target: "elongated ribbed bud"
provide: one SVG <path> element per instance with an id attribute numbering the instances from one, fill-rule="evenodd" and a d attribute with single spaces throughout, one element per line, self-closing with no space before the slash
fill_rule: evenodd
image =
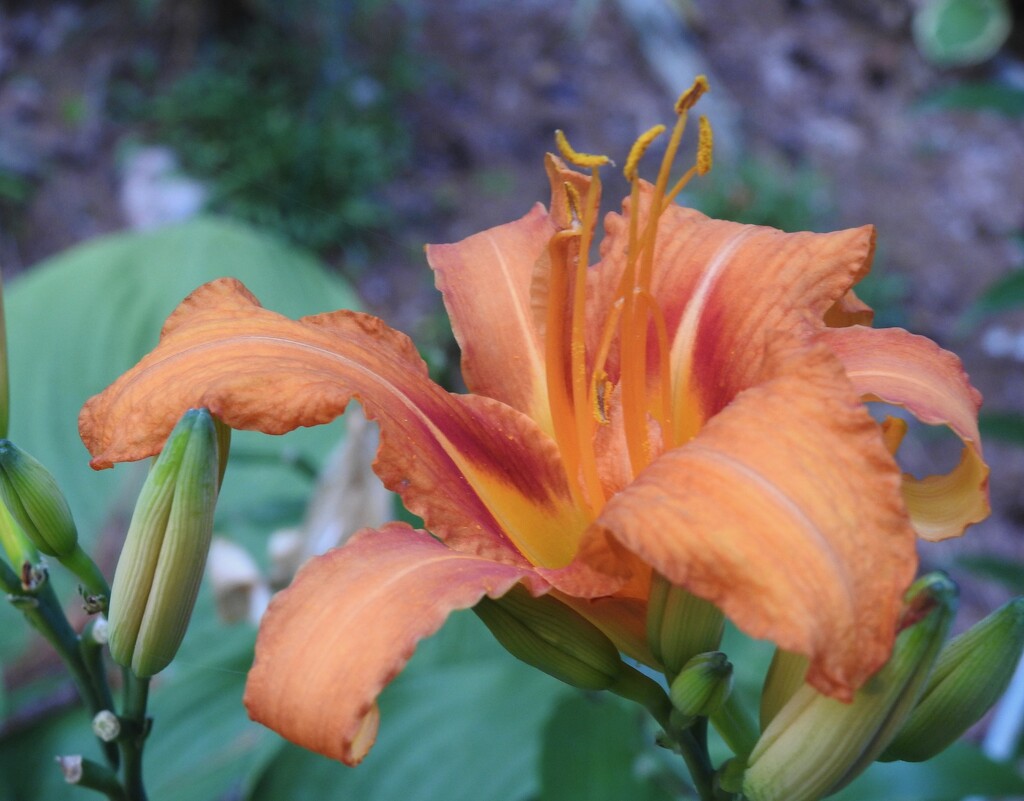
<path id="1" fill-rule="evenodd" d="M 614 685 L 625 667 L 616 648 L 603 632 L 568 606 L 548 595 L 535 598 L 524 588 L 517 586 L 497 600 L 484 597 L 473 609 L 503 647 L 519 659 L 570 685 L 588 690 L 606 690 Z"/>
<path id="2" fill-rule="evenodd" d="M 926 687 L 916 707 L 893 741 L 881 756 L 879 761 L 923 761 L 931 758 L 949 746 L 984 715 L 1006 689 L 1024 650 L 1024 598 L 1017 598 L 1002 607 L 948 643 L 940 654 Z"/>
<path id="3" fill-rule="evenodd" d="M 718 711 L 731 692 L 733 683 L 733 666 L 723 652 L 716 651 L 699 654 L 688 661 L 672 682 L 670 689 L 670 699 L 674 708 L 678 714 L 676 722 L 680 725 L 687 725 L 700 717 L 708 717 Z"/>
<path id="4" fill-rule="evenodd" d="M 163 669 L 173 658 L 183 638 L 196 599 L 210 543 L 219 478 L 217 438 L 212 417 L 206 409 L 187 411 L 170 435 L 160 455 L 155 459 L 138 500 L 115 574 L 109 611 L 110 653 L 116 662 L 131 669 L 139 677 L 149 677 Z"/>
<path id="5" fill-rule="evenodd" d="M 724 629 L 724 614 L 713 604 L 670 582 L 664 577 L 657 573 L 652 576 L 648 608 L 647 625 L 648 643 L 655 657 L 661 661 L 666 675 L 672 679 L 689 660 L 698 654 L 715 651 L 720 644 Z"/>
<path id="6" fill-rule="evenodd" d="M 804 679 L 810 660 L 804 655 L 776 649 L 765 679 L 762 692 L 760 710 L 760 727 L 762 731 L 767 728 L 778 712 L 782 709 L 792 696 L 804 683 Z"/>
<path id="7" fill-rule="evenodd" d="M 47 555 L 59 557 L 70 555 L 76 549 L 78 541 L 77 530 L 69 507 L 55 479 L 42 464 L 8 440 L 0 440 L 0 498 L 39 551 Z"/>
<path id="8" fill-rule="evenodd" d="M 841 789 L 871 763 L 888 744 L 917 701 L 944 640 L 956 608 L 956 586 L 942 574 L 932 574 L 917 581 L 907 593 L 906 627 L 899 634 L 890 660 L 857 693 L 849 705 L 823 695 L 807 684 L 795 692 L 764 732 L 750 756 L 743 782 L 743 794 L 752 801 L 815 801 Z"/>

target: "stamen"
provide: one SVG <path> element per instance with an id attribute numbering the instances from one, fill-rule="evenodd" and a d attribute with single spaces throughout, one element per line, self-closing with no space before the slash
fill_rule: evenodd
<path id="1" fill-rule="evenodd" d="M 597 510 L 603 506 L 605 498 L 597 467 L 597 462 L 593 439 L 593 416 L 589 407 L 590 397 L 587 374 L 585 338 L 586 292 L 590 246 L 596 221 L 601 185 L 598 169 L 594 166 L 583 210 L 580 241 L 573 294 L 571 353 L 572 399 L 584 482 L 592 509 Z"/>
<path id="2" fill-rule="evenodd" d="M 579 232 L 570 229 L 561 231 L 553 235 L 549 243 L 550 270 L 546 316 L 545 364 L 547 385 L 554 437 L 563 461 L 568 478 L 569 487 L 575 503 L 580 508 L 588 508 L 578 483 L 580 457 L 572 404 L 567 385 L 567 369 L 565 350 L 566 301 L 569 289 L 568 272 L 570 246 L 578 240 Z"/>
<path id="3" fill-rule="evenodd" d="M 563 186 L 566 192 L 566 198 L 570 215 L 574 223 L 578 225 L 581 218 L 580 212 L 581 200 L 579 193 L 575 186 L 568 182 L 564 182 Z"/>
<path id="4" fill-rule="evenodd" d="M 624 170 L 624 176 L 627 181 L 634 182 L 637 178 L 637 171 L 639 162 L 642 158 L 646 151 L 656 138 L 662 134 L 667 128 L 663 125 L 659 124 L 651 128 L 642 134 L 635 142 L 631 148 Z"/>
<path id="5" fill-rule="evenodd" d="M 608 381 L 605 368 L 613 339 L 618 327 L 624 305 L 624 299 L 620 297 L 612 304 L 609 316 L 604 325 L 595 358 L 591 383 L 591 392 L 592 396 L 604 399 L 597 402 L 599 406 L 606 405 L 610 398 L 610 391 L 601 396 L 602 388 L 602 383 Z M 604 418 L 598 422 L 608 422 L 605 408 Z"/>
<path id="6" fill-rule="evenodd" d="M 713 132 L 709 121 L 707 117 L 702 115 L 699 119 L 699 137 L 696 161 L 696 166 L 697 174 L 702 176 L 708 173 L 712 169 L 713 153 Z"/>
<path id="7" fill-rule="evenodd" d="M 675 109 L 678 115 L 682 115 L 695 105 L 698 100 L 710 89 L 708 81 L 705 75 L 698 75 L 690 88 L 683 92 L 677 101 Z"/>
<path id="8" fill-rule="evenodd" d="M 612 162 L 607 156 L 581 153 L 574 150 L 569 143 L 564 133 L 560 130 L 555 131 L 556 144 L 563 158 L 568 162 L 578 167 L 596 169 Z"/>

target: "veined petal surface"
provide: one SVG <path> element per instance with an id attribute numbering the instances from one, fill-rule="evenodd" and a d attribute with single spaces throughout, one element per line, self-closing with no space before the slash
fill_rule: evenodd
<path id="1" fill-rule="evenodd" d="M 825 331 L 825 340 L 841 360 L 853 385 L 866 400 L 877 400 L 905 407 L 925 424 L 949 426 L 965 444 L 959 463 L 950 473 L 918 479 L 906 473 L 903 480 L 903 495 L 915 527 L 922 538 L 935 541 L 961 535 L 967 526 L 984 519 L 989 513 L 988 488 L 988 467 L 984 461 L 977 421 L 982 396 L 971 384 L 960 360 L 928 339 L 900 329 L 874 329 L 857 326 Z"/>
<path id="2" fill-rule="evenodd" d="M 488 397 L 450 395 L 428 379 L 425 366 L 408 338 L 371 316 L 344 311 L 291 320 L 263 308 L 235 279 L 220 279 L 196 290 L 170 317 L 156 349 L 83 408 L 79 428 L 97 469 L 157 453 L 180 414 L 189 407 L 206 407 L 231 427 L 279 434 L 297 427 L 324 424 L 341 414 L 351 397 L 358 397 L 370 417 L 381 423 L 381 446 L 375 468 L 388 487 L 400 493 L 411 511 L 423 517 L 432 531 L 454 547 L 513 563 L 563 567 L 571 561 L 587 521 L 573 504 L 555 446 L 528 417 Z"/>
<path id="3" fill-rule="evenodd" d="M 254 663 L 247 682 L 244 702 L 251 717 L 305 748 L 352 765 L 359 763 L 373 744 L 379 720 L 376 699 L 383 688 L 403 669 L 419 641 L 437 631 L 452 611 L 472 607 L 485 595 L 496 599 L 521 580 L 535 592 L 543 592 L 546 586 L 528 570 L 453 551 L 426 534 L 402 524 L 391 524 L 379 530 L 363 530 L 342 547 L 315 558 L 300 570 L 290 587 L 275 596 L 261 624 Z"/>
<path id="4" fill-rule="evenodd" d="M 781 648 L 810 656 L 807 680 L 825 694 L 847 699 L 886 659 L 891 648 L 904 591 L 916 567 L 915 537 L 899 494 L 900 476 L 875 424 L 827 346 L 775 345 L 769 355 L 771 378 L 740 394 L 689 443 L 663 454 L 607 504 L 597 522 L 670 580 L 715 603 L 748 635 L 774 640 Z"/>
<path id="5" fill-rule="evenodd" d="M 536 262 L 545 252 L 555 228 L 546 211 L 539 204 L 520 220 L 483 231 L 454 244 L 428 245 L 426 251 L 428 261 L 435 272 L 437 287 L 441 291 L 462 356 L 462 376 L 471 392 L 496 399 L 528 415 L 547 431 L 551 428 L 545 379 L 543 347 L 531 304 L 531 286 Z"/>

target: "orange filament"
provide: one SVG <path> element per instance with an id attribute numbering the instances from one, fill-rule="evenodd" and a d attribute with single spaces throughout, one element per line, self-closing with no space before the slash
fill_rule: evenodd
<path id="1" fill-rule="evenodd" d="M 594 167 L 583 210 L 580 241 L 573 292 L 571 351 L 572 392 L 578 443 L 580 449 L 584 484 L 593 509 L 600 509 L 605 499 L 598 471 L 593 436 L 593 420 L 587 374 L 585 336 L 586 293 L 590 246 L 596 222 L 597 208 L 601 185 L 597 167 Z"/>
<path id="2" fill-rule="evenodd" d="M 663 433 L 663 441 L 668 441 L 671 424 L 671 413 L 672 409 L 671 398 L 670 365 L 670 345 L 664 316 L 654 296 L 647 292 L 636 291 L 636 299 L 642 308 L 644 320 L 648 313 L 653 321 L 658 347 L 658 387 L 660 391 L 650 399 L 648 410 L 653 418 L 658 421 Z"/>
<path id="3" fill-rule="evenodd" d="M 564 344 L 565 324 L 565 301 L 569 288 L 568 274 L 569 252 L 571 245 L 578 241 L 579 233 L 572 229 L 556 232 L 549 242 L 550 272 L 546 316 L 545 364 L 546 379 L 554 436 L 566 469 L 570 489 L 577 507 L 588 508 L 577 480 L 580 461 L 573 407 L 566 381 L 567 369 Z"/>

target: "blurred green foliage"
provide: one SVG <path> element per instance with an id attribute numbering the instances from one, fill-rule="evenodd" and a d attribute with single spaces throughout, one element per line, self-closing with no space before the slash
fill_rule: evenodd
<path id="1" fill-rule="evenodd" d="M 984 81 L 957 84 L 931 93 L 921 100 L 920 106 L 921 110 L 950 110 L 987 111 L 1013 118 L 1024 117 L 1024 90 L 998 81 Z"/>
<path id="2" fill-rule="evenodd" d="M 982 63 L 992 57 L 1004 44 L 1012 29 L 1012 14 L 1008 0 L 923 0 L 916 8 L 913 21 L 914 41 L 923 56 L 937 65 L 947 67 L 959 67 Z"/>
<path id="3" fill-rule="evenodd" d="M 200 49 L 196 65 L 169 85 L 161 87 L 143 55 L 132 79 L 121 82 L 115 95 L 114 114 L 140 127 L 146 140 L 174 148 L 187 172 L 205 180 L 211 188 L 210 208 L 284 234 L 294 242 L 321 252 L 349 245 L 387 227 L 386 213 L 376 194 L 408 159 L 408 139 L 398 111 L 402 95 L 413 85 L 413 70 L 405 48 L 405 27 L 395 23 L 394 3 L 307 1 L 270 6 L 233 36 L 219 39 Z"/>

